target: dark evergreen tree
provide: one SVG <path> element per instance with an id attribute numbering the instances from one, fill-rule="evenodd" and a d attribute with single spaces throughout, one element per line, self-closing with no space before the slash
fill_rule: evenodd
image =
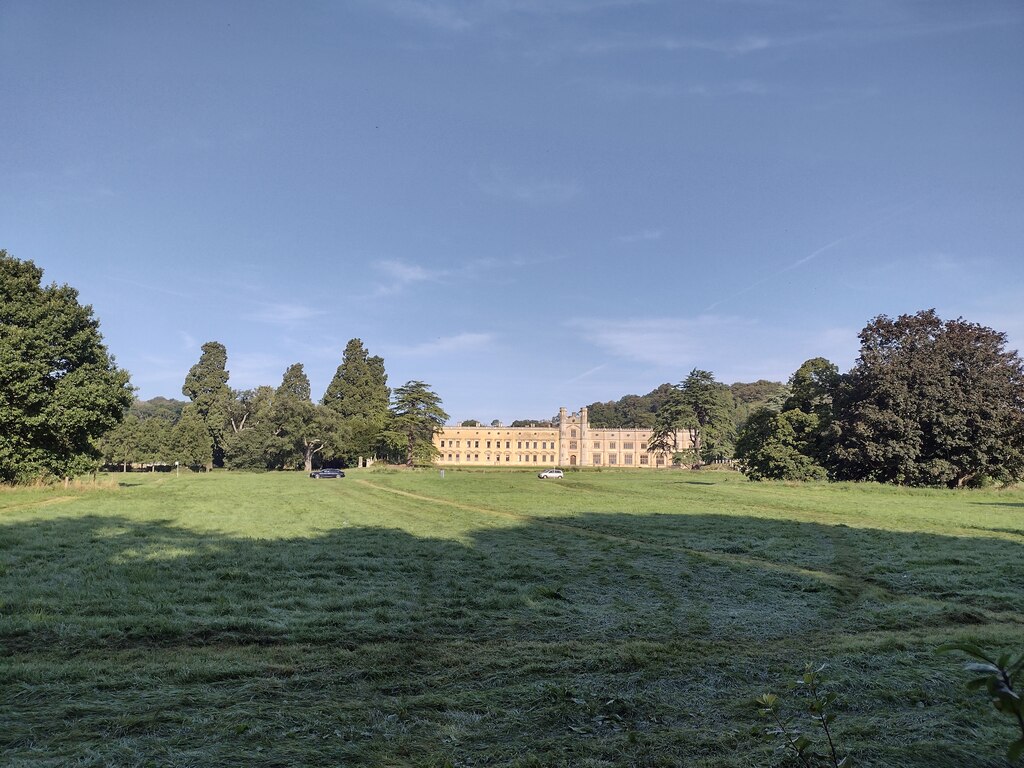
<path id="1" fill-rule="evenodd" d="M 211 456 L 206 462 L 209 468 L 222 465 L 225 439 L 225 426 L 228 419 L 228 413 L 231 391 L 227 384 L 229 376 L 226 366 L 227 360 L 226 347 L 218 342 L 208 342 L 203 345 L 200 360 L 191 368 L 186 377 L 182 391 L 192 402 L 198 415 L 206 426 L 211 438 Z"/>
<path id="2" fill-rule="evenodd" d="M 704 461 L 731 457 L 735 438 L 732 416 L 733 404 L 729 388 L 715 380 L 711 372 L 694 368 L 685 380 L 676 386 L 659 409 L 648 446 L 653 450 L 681 454 L 683 446 L 679 446 L 676 441 L 676 433 L 680 430 L 688 431 L 690 445 L 687 450 L 694 465 L 699 467 Z M 682 460 L 685 456 L 679 455 L 677 459 Z"/>
<path id="3" fill-rule="evenodd" d="M 345 439 L 333 458 L 346 463 L 354 463 L 360 457 L 368 458 L 375 455 L 389 416 L 390 391 L 388 387 L 383 357 L 369 356 L 360 339 L 356 338 L 349 341 L 343 354 L 343 359 L 325 393 L 321 403 L 340 416 L 340 428 L 344 431 Z"/>
<path id="4" fill-rule="evenodd" d="M 389 426 L 384 438 L 392 453 L 409 465 L 430 465 L 438 452 L 432 443 L 434 435 L 442 429 L 449 416 L 441 407 L 441 398 L 422 381 L 411 381 L 395 389 Z"/>
<path id="5" fill-rule="evenodd" d="M 41 286 L 43 271 L 30 261 L 21 261 L 0 250 L 0 482 L 10 483 L 48 475 L 65 479 L 93 468 L 99 457 L 95 444 L 102 435 L 119 423 L 133 399 L 128 373 L 116 367 L 104 344 L 91 307 L 79 304 L 77 291 L 66 285 Z"/>
<path id="6" fill-rule="evenodd" d="M 694 368 L 679 387 L 680 401 L 693 415 L 692 421 L 687 425 L 690 435 L 692 448 L 698 464 L 707 459 L 731 458 L 735 438 L 732 419 L 732 397 L 728 387 L 716 381 L 711 372 Z"/>

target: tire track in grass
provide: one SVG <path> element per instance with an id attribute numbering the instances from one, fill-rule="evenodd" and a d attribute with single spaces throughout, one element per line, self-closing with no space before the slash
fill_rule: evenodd
<path id="1" fill-rule="evenodd" d="M 791 565 L 735 553 L 706 551 L 679 545 L 665 544 L 632 537 L 598 531 L 579 526 L 547 520 L 530 515 L 487 508 L 378 485 L 366 479 L 359 479 L 355 482 L 374 490 L 434 505 L 514 520 L 568 534 L 645 549 L 682 554 L 729 567 L 739 566 L 804 578 L 824 583 L 854 600 L 868 596 L 897 601 L 908 597 L 867 579 Z M 1024 614 L 1006 611 L 978 610 L 991 623 L 1024 624 Z M 949 602 L 917 595 L 914 599 L 922 603 L 949 608 Z"/>
<path id="2" fill-rule="evenodd" d="M 364 479 L 355 480 L 375 490 L 441 506 L 515 520 L 578 536 L 583 536 L 598 540 L 628 545 L 637 547 L 688 555 L 730 565 L 741 565 L 802 576 L 822 581 L 841 589 L 848 586 L 849 577 L 732 553 L 719 553 L 677 545 L 659 543 L 632 537 L 598 531 L 579 526 L 547 520 L 529 515 L 477 506 L 381 486 Z"/>
<path id="3" fill-rule="evenodd" d="M 4 506 L 0 507 L 0 514 L 5 514 L 9 512 L 20 511 L 33 508 L 49 506 L 69 502 L 81 497 L 75 495 L 67 495 L 40 500 L 20 503 L 8 506 Z"/>

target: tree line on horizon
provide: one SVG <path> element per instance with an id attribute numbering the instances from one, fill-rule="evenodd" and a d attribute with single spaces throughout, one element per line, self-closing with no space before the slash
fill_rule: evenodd
<path id="1" fill-rule="evenodd" d="M 378 457 L 392 462 L 429 463 L 433 457 L 432 435 L 448 420 L 438 396 L 423 381 L 410 381 L 392 391 L 388 386 L 382 358 L 369 356 L 359 339 L 351 339 L 334 378 L 320 402 L 312 402 L 309 382 L 300 362 L 288 367 L 279 386 L 240 391 L 230 388 L 226 348 L 218 342 L 204 343 L 200 359 L 187 374 L 183 387 L 188 403 L 165 400 L 144 407 L 136 403 L 128 372 L 118 367 L 105 346 L 91 307 L 79 303 L 77 290 L 67 285 L 43 285 L 43 270 L 30 261 L 22 261 L 0 249 L 0 483 L 12 484 L 57 478 L 66 481 L 107 464 L 179 464 L 192 467 L 225 466 L 242 469 L 310 468 L 312 462 L 350 463 L 360 457 Z"/>
<path id="2" fill-rule="evenodd" d="M 334 378 L 319 402 L 312 401 L 309 381 L 300 362 L 287 368 L 279 385 L 238 391 L 230 387 L 226 347 L 209 341 L 182 384 L 187 404 L 165 399 L 135 403 L 128 372 L 118 367 L 103 342 L 92 308 L 79 304 L 77 291 L 68 285 L 42 285 L 43 270 L 0 249 L 0 484 L 70 477 L 97 469 L 101 457 L 109 464 L 167 464 L 257 470 L 352 464 L 361 457 L 428 466 L 437 454 L 431 438 L 448 421 L 439 398 L 423 381 L 411 381 L 390 391 L 382 357 L 370 356 L 358 337 L 349 342 Z M 806 479 L 861 480 L 916 486 L 966 486 L 1024 478 L 1024 364 L 1003 333 L 962 319 L 943 321 L 932 309 L 894 318 L 878 315 L 860 333 L 860 355 L 847 374 L 822 357 L 805 361 L 786 384 L 764 381 L 724 385 L 710 372 L 696 368 L 678 385 L 663 384 L 648 394 L 588 406 L 592 426 L 651 428 L 651 448 L 672 453 L 678 462 L 697 466 L 714 459 L 735 459 L 750 479 Z M 687 446 L 674 444 L 680 430 L 689 434 Z"/>
<path id="3" fill-rule="evenodd" d="M 188 402 L 162 398 L 134 403 L 123 421 L 101 438 L 99 446 L 106 463 L 127 469 L 130 464 L 177 464 L 194 467 L 252 470 L 310 469 L 314 466 L 351 466 L 362 460 L 375 459 L 395 463 L 424 464 L 433 461 L 432 435 L 448 420 L 440 399 L 423 381 L 411 381 L 391 391 L 381 356 L 370 356 L 359 337 L 347 342 L 340 365 L 320 401 L 313 402 L 308 378 L 301 363 L 288 366 L 279 385 L 237 390 L 230 387 L 226 346 L 214 340 L 203 345 L 199 361 L 190 368 L 181 390 Z"/>
<path id="4" fill-rule="evenodd" d="M 711 372 L 695 368 L 679 385 L 664 384 L 645 396 L 628 395 L 615 402 L 593 404 L 587 409 L 593 426 L 634 426 L 654 429 L 650 447 L 672 453 L 678 463 L 694 466 L 716 459 L 734 459 L 749 479 L 874 481 L 900 485 L 959 487 L 1020 480 L 1024 475 L 1024 365 L 1017 351 L 1006 349 L 1006 334 L 962 319 L 943 321 L 932 309 L 897 317 L 877 316 L 860 333 L 860 354 L 851 370 L 844 374 L 830 361 L 819 356 L 803 363 L 786 384 L 764 381 L 726 385 L 716 380 Z M 691 439 L 686 447 L 674 444 L 677 430 L 686 431 Z"/>

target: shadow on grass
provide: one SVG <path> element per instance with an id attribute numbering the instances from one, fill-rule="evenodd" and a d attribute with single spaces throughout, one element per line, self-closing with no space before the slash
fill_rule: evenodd
<path id="1" fill-rule="evenodd" d="M 336 528 L 311 539 L 256 540 L 193 532 L 164 521 L 141 522 L 117 515 L 67 518 L 0 527 L 5 587 L 0 639 L 6 658 L 0 753 L 10 763 L 182 764 L 549 765 L 553 764 L 742 766 L 770 761 L 769 751 L 751 732 L 758 723 L 752 699 L 793 676 L 806 662 L 831 660 L 847 706 L 838 728 L 861 765 L 1001 765 L 1002 733 L 963 690 L 958 666 L 930 652 L 941 641 L 964 631 L 984 642 L 1009 644 L 1022 635 L 1024 552 L 1020 543 L 994 538 L 958 538 L 717 515 L 588 515 L 478 532 L 468 544 L 373 527 Z"/>

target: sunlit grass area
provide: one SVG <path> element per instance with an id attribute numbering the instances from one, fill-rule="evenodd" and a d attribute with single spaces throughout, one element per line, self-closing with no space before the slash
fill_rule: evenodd
<path id="1" fill-rule="evenodd" d="M 725 472 L 570 472 L 563 481 L 539 481 L 532 473 L 353 471 L 343 480 L 312 481 L 301 474 L 114 475 L 94 488 L 21 489 L 0 493 L 0 633 L 2 676 L 0 763 L 7 765 L 582 765 L 744 766 L 786 764 L 761 737 L 755 697 L 768 690 L 792 699 L 787 687 L 808 663 L 829 663 L 826 675 L 840 699 L 836 729 L 840 744 L 861 766 L 999 766 L 1013 731 L 978 693 L 967 692 L 959 659 L 933 653 L 946 640 L 968 640 L 996 649 L 1024 648 L 1024 491 L 919 491 L 872 486 L 753 484 Z"/>

